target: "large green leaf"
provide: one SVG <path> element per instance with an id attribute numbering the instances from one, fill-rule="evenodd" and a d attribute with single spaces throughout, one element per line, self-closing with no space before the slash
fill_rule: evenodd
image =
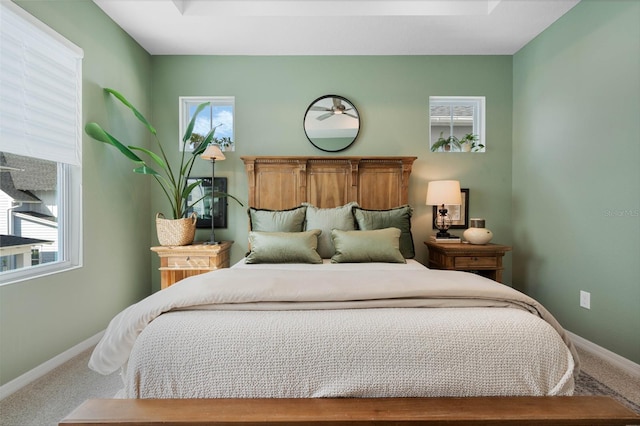
<path id="1" fill-rule="evenodd" d="M 197 117 L 202 110 L 209 105 L 210 105 L 210 102 L 206 102 L 199 105 L 194 114 L 188 125 L 184 135 L 183 136 L 183 143 L 186 143 L 191 137 L 195 123 Z"/>
<path id="2" fill-rule="evenodd" d="M 190 209 L 194 206 L 201 201 L 202 201 L 208 196 L 206 195 L 194 201 L 190 204 L 187 203 L 185 211 Z"/>
<path id="3" fill-rule="evenodd" d="M 210 130 L 206 137 L 203 140 L 191 153 L 191 157 L 184 165 L 181 170 L 181 175 L 187 178 L 190 176 L 190 172 L 194 162 L 196 156 L 200 156 L 206 149 L 209 144 L 212 140 L 215 133 L 216 128 L 220 126 L 216 126 Z M 183 146 L 183 158 L 184 156 L 184 144 Z"/>
<path id="4" fill-rule="evenodd" d="M 166 164 L 164 160 L 159 156 L 153 152 L 147 149 L 140 147 L 133 146 L 129 146 L 130 149 L 135 150 L 141 151 L 145 153 L 150 156 L 156 164 L 157 164 L 165 170 L 166 170 Z"/>
<path id="5" fill-rule="evenodd" d="M 115 147 L 128 158 L 133 161 L 137 163 L 144 163 L 144 161 L 128 148 L 114 137 L 107 132 L 98 124 L 94 122 L 86 123 L 85 132 L 91 137 L 97 140 L 111 145 Z"/>
<path id="6" fill-rule="evenodd" d="M 214 137 L 216 129 L 222 125 L 218 125 L 213 127 L 205 137 L 201 144 L 193 150 L 193 155 L 201 155 L 206 149 L 212 141 Z"/>
<path id="7" fill-rule="evenodd" d="M 140 112 L 121 94 L 117 91 L 109 88 L 105 88 L 104 91 L 111 94 L 119 100 L 126 106 L 131 109 L 134 114 L 147 128 L 153 135 L 157 134 L 156 130 Z"/>
<path id="8" fill-rule="evenodd" d="M 185 178 L 183 179 L 188 179 L 190 175 L 190 171 L 192 167 L 194 160 L 195 156 L 191 158 L 184 164 L 184 165 L 180 171 L 181 176 Z"/>
<path id="9" fill-rule="evenodd" d="M 231 198 L 235 200 L 240 206 L 244 206 L 244 205 L 239 199 L 232 195 L 227 193 L 214 191 L 214 198 Z M 195 205 L 199 202 L 203 200 L 209 196 L 205 195 L 191 203 L 188 207 L 191 207 Z"/>
<path id="10" fill-rule="evenodd" d="M 190 194 L 193 190 L 193 189 L 201 184 L 201 180 L 196 180 L 196 181 L 187 186 L 183 191 L 181 195 L 183 199 L 187 200 Z"/>
<path id="11" fill-rule="evenodd" d="M 221 192 L 216 192 L 218 191 L 214 192 L 214 198 L 224 198 L 228 197 L 234 199 L 240 206 L 244 206 L 244 205 L 239 199 L 232 195 L 227 193 Z"/>
<path id="12" fill-rule="evenodd" d="M 145 165 L 132 170 L 135 171 L 133 172 L 140 174 L 153 175 L 157 176 L 162 177 L 160 174 L 153 169 Z"/>

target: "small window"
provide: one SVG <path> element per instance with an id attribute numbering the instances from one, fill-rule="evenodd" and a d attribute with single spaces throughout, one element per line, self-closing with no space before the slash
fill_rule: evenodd
<path id="1" fill-rule="evenodd" d="M 485 97 L 429 97 L 430 145 L 431 151 L 438 152 L 486 152 L 485 127 Z"/>
<path id="2" fill-rule="evenodd" d="M 213 97 L 180 97 L 179 102 L 180 124 L 179 149 L 182 150 L 183 144 L 182 138 L 188 125 L 199 105 L 206 102 L 210 102 L 208 106 L 198 114 L 190 141 L 186 143 L 186 150 L 191 151 L 198 145 L 211 130 L 215 127 L 213 143 L 217 144 L 223 151 L 235 151 L 234 113 L 235 103 L 235 97 L 229 96 L 215 96 Z"/>
<path id="3" fill-rule="evenodd" d="M 11 271 L 56 261 L 60 258 L 59 254 L 60 240 L 59 236 L 58 213 L 60 204 L 58 174 L 58 165 L 54 162 L 0 152 L 0 259 L 3 272 Z"/>
<path id="4" fill-rule="evenodd" d="M 69 269 L 80 265 L 81 248 L 80 168 L 68 164 L 12 154 L 7 152 L 0 152 L 0 283 L 12 282 Z"/>

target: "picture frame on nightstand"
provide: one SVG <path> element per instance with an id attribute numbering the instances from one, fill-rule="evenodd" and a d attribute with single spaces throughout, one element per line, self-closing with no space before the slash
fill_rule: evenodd
<path id="1" fill-rule="evenodd" d="M 467 229 L 469 226 L 469 188 L 461 188 L 462 205 L 445 205 L 445 207 L 448 211 L 448 214 L 451 219 L 451 225 L 449 229 Z M 433 218 L 437 218 L 439 206 L 433 205 Z M 432 229 L 438 229 L 434 222 L 432 225 Z"/>

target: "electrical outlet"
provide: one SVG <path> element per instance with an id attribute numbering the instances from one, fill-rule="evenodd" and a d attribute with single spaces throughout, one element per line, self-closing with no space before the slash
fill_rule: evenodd
<path id="1" fill-rule="evenodd" d="M 590 293 L 585 291 L 580 290 L 580 305 L 581 307 L 586 309 L 590 309 Z"/>

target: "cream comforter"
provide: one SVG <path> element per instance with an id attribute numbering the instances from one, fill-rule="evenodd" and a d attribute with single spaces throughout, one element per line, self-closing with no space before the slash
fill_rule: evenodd
<path id="1" fill-rule="evenodd" d="M 472 274 L 411 268 L 385 271 L 370 267 L 366 270 L 337 269 L 305 271 L 265 268 L 232 268 L 188 278 L 127 308 L 113 319 L 91 357 L 89 367 L 102 374 L 110 374 L 123 366 L 126 398 L 274 397 L 319 397 L 342 396 L 369 397 L 412 396 L 548 395 L 565 395 L 573 392 L 573 378 L 578 369 L 574 348 L 561 326 L 540 303 L 508 287 Z"/>

